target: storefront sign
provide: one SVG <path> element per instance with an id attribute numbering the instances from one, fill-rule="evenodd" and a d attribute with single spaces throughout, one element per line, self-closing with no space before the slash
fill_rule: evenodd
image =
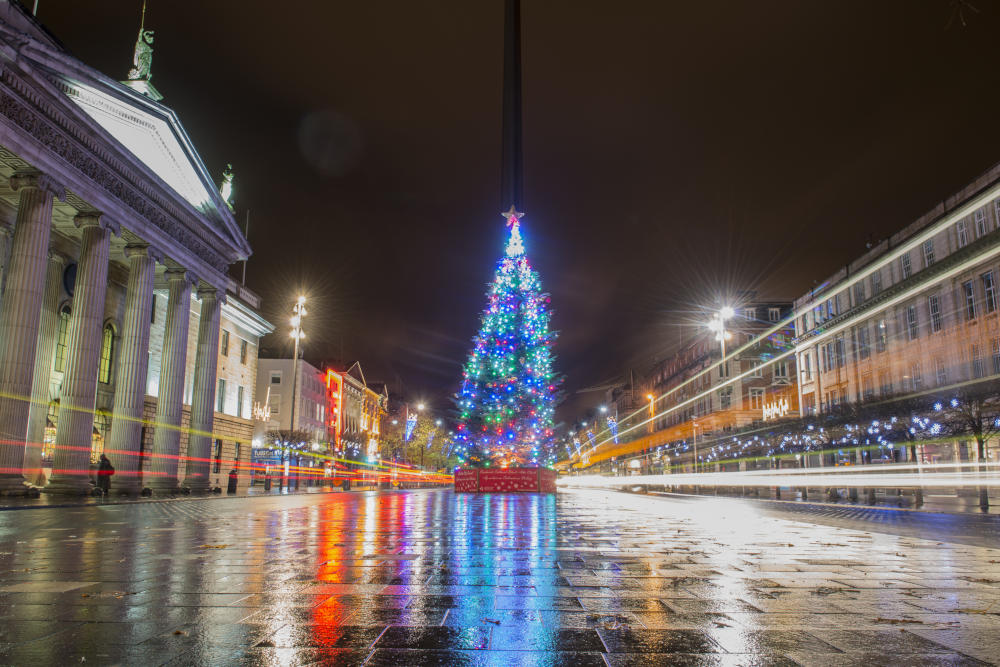
<path id="1" fill-rule="evenodd" d="M 764 404 L 762 410 L 764 421 L 780 418 L 786 416 L 790 411 L 788 400 L 783 398 L 771 403 Z"/>

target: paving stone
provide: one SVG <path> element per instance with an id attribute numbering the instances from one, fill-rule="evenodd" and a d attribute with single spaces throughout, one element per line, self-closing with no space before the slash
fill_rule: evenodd
<path id="1" fill-rule="evenodd" d="M 922 519 L 919 512 L 897 519 L 879 511 L 780 510 L 734 499 L 669 499 L 575 489 L 552 496 L 513 495 L 457 496 L 447 490 L 283 496 L 0 512 L 0 664 L 90 664 L 571 665 L 974 665 L 996 662 L 1000 651 L 1000 533 L 977 518 Z"/>

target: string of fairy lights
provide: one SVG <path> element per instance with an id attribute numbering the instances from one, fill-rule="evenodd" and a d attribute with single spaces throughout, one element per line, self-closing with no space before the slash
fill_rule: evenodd
<path id="1" fill-rule="evenodd" d="M 552 367 L 552 345 L 556 336 L 550 329 L 549 296 L 542 292 L 540 278 L 527 259 L 520 230 L 520 214 L 513 210 L 507 215 L 510 234 L 505 253 L 498 263 L 493 281 L 487 293 L 487 303 L 482 315 L 480 330 L 473 339 L 473 347 L 464 368 L 461 388 L 456 398 L 459 415 L 454 442 L 460 465 L 547 465 L 555 462 L 552 448 L 555 399 L 558 383 Z"/>

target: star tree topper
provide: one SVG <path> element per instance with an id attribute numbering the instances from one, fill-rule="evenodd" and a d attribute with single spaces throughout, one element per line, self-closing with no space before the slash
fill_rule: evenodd
<path id="1" fill-rule="evenodd" d="M 524 249 L 519 229 L 519 222 L 525 213 L 517 211 L 513 204 L 509 210 L 500 214 L 507 219 L 507 224 L 511 229 L 511 236 L 507 246 L 506 252 L 509 257 L 520 256 L 524 254 Z"/>

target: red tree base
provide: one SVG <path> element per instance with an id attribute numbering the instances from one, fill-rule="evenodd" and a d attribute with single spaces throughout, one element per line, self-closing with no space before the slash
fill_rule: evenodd
<path id="1" fill-rule="evenodd" d="M 546 468 L 484 468 L 482 469 L 459 469 L 454 472 L 454 490 L 458 493 L 496 493 L 513 492 L 536 493 L 556 493 L 556 472 Z"/>

